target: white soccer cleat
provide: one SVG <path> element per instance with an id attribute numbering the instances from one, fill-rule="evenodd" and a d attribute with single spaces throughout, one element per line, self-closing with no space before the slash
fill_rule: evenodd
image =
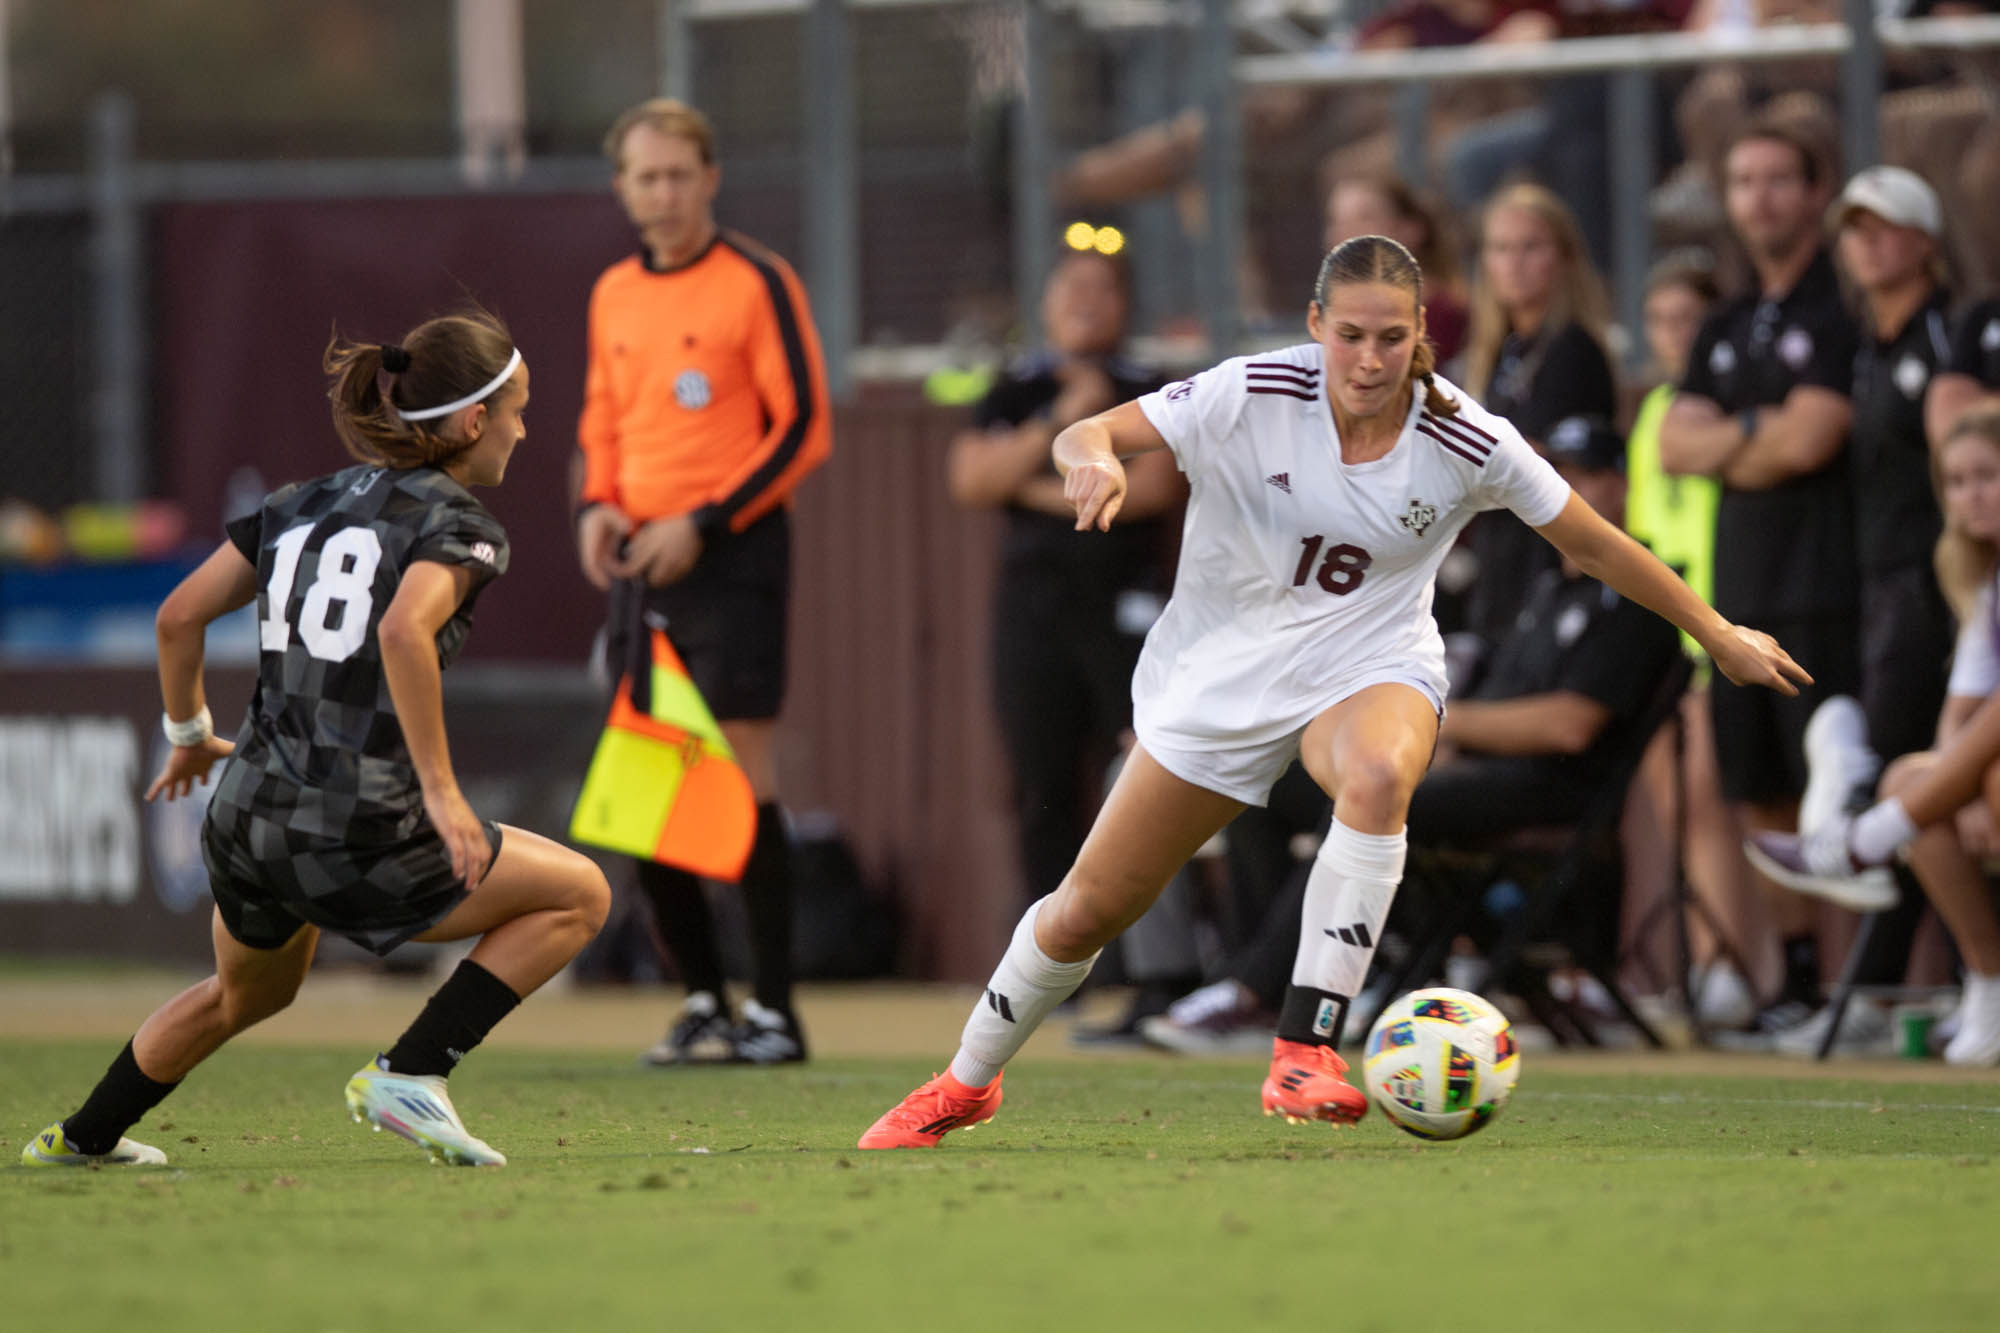
<path id="1" fill-rule="evenodd" d="M 101 1154 L 85 1154 L 74 1148 L 67 1139 L 61 1122 L 56 1122 L 37 1135 L 22 1151 L 23 1166 L 99 1167 L 104 1166 L 165 1166 L 168 1160 L 164 1152 L 154 1147 L 121 1137 L 111 1151 Z"/>
<path id="2" fill-rule="evenodd" d="M 1742 844 L 1752 867 L 1788 889 L 1829 900 L 1849 910 L 1864 913 L 1886 910 L 1896 905 L 1901 895 L 1888 868 L 1878 865 L 1863 865 L 1852 856 L 1849 837 L 1853 819 L 1843 814 L 1832 818 L 1807 834 L 1754 831 Z"/>
<path id="3" fill-rule="evenodd" d="M 384 1128 L 426 1149 L 434 1162 L 463 1166 L 503 1166 L 506 1157 L 467 1131 L 452 1105 L 443 1076 L 400 1075 L 382 1067 L 379 1057 L 359 1070 L 346 1084 L 345 1100 L 354 1121 L 370 1123 L 378 1132 Z"/>
<path id="4" fill-rule="evenodd" d="M 1967 970 L 1956 1032 L 1943 1051 L 1943 1058 L 1949 1064 L 1966 1067 L 1989 1067 L 2000 1064 L 2000 976 L 1986 977 Z"/>

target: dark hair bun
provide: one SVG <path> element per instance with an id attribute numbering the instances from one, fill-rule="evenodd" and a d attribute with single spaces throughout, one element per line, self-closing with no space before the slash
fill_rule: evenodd
<path id="1" fill-rule="evenodd" d="M 383 344 L 380 349 L 383 368 L 390 373 L 398 374 L 407 370 L 411 363 L 410 355 L 402 346 L 393 344 Z"/>

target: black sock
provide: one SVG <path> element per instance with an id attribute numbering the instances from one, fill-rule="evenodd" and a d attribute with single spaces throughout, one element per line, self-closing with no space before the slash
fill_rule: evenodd
<path id="1" fill-rule="evenodd" d="M 725 977 L 712 916 L 701 880 L 687 871 L 649 861 L 639 861 L 638 882 L 651 905 L 662 945 L 689 993 L 707 991 L 721 1000 L 726 996 Z"/>
<path id="2" fill-rule="evenodd" d="M 1781 943 L 1784 966 L 1781 998 L 1812 1004 L 1818 1004 L 1820 992 L 1820 971 L 1816 937 L 1809 934 L 1785 936 Z"/>
<path id="3" fill-rule="evenodd" d="M 773 801 L 759 806 L 756 838 L 741 880 L 750 938 L 755 998 L 759 1004 L 787 1015 L 791 1012 L 794 882 L 791 844 L 781 807 Z"/>
<path id="4" fill-rule="evenodd" d="M 520 1003 L 520 997 L 496 976 L 469 958 L 462 961 L 444 984 L 433 994 L 417 1018 L 383 1057 L 388 1068 L 395 1073 L 413 1075 L 448 1075 L 456 1064 Z"/>
<path id="5" fill-rule="evenodd" d="M 171 1093 L 178 1084 L 157 1082 L 144 1074 L 137 1063 L 129 1040 L 89 1095 L 81 1109 L 63 1122 L 63 1131 L 71 1146 L 83 1154 L 100 1155 L 111 1151 L 126 1131 Z"/>
<path id="6" fill-rule="evenodd" d="M 1337 1047 L 1341 1039 L 1351 997 L 1294 984 L 1286 987 L 1276 1035 L 1283 1040 L 1310 1044 Z"/>

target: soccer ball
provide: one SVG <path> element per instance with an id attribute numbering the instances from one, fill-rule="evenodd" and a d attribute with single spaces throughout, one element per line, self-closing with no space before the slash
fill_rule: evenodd
<path id="1" fill-rule="evenodd" d="M 1471 1134 L 1492 1120 L 1507 1102 L 1521 1069 L 1518 1047 L 1507 1018 L 1480 996 L 1461 990 L 1441 987 L 1417 990 L 1388 1005 L 1367 1037 L 1363 1069 L 1366 1092 L 1385 1116 L 1400 1129 L 1423 1139 L 1448 1140 Z"/>

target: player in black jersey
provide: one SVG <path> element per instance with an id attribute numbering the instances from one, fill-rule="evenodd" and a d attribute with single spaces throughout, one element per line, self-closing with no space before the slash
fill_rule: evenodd
<path id="1" fill-rule="evenodd" d="M 201 837 L 214 896 L 215 974 L 170 1000 L 142 1024 L 78 1112 L 44 1130 L 22 1153 L 27 1165 L 164 1164 L 164 1153 L 121 1136 L 227 1039 L 291 1003 L 325 928 L 383 955 L 407 940 L 481 939 L 399 1040 L 349 1080 L 345 1099 L 355 1118 L 392 1130 L 453 1165 L 504 1165 L 505 1158 L 465 1130 L 445 1089 L 449 1070 L 528 994 L 552 977 L 596 934 L 609 906 L 609 888 L 592 861 L 542 836 L 480 820 L 457 788 L 444 733 L 439 676 L 462 648 L 478 591 L 508 565 L 506 533 L 466 488 L 498 484 L 523 433 L 529 373 L 504 326 L 483 312 L 430 319 L 393 346 L 334 343 L 326 353 L 335 428 L 361 465 L 274 492 L 255 513 L 228 525 L 228 539 L 164 601 L 156 621 L 169 758 L 146 797 L 184 797 L 226 759 Z M 235 743 L 214 736 L 201 678 L 205 626 L 255 600 L 261 646 L 256 690 Z"/>

